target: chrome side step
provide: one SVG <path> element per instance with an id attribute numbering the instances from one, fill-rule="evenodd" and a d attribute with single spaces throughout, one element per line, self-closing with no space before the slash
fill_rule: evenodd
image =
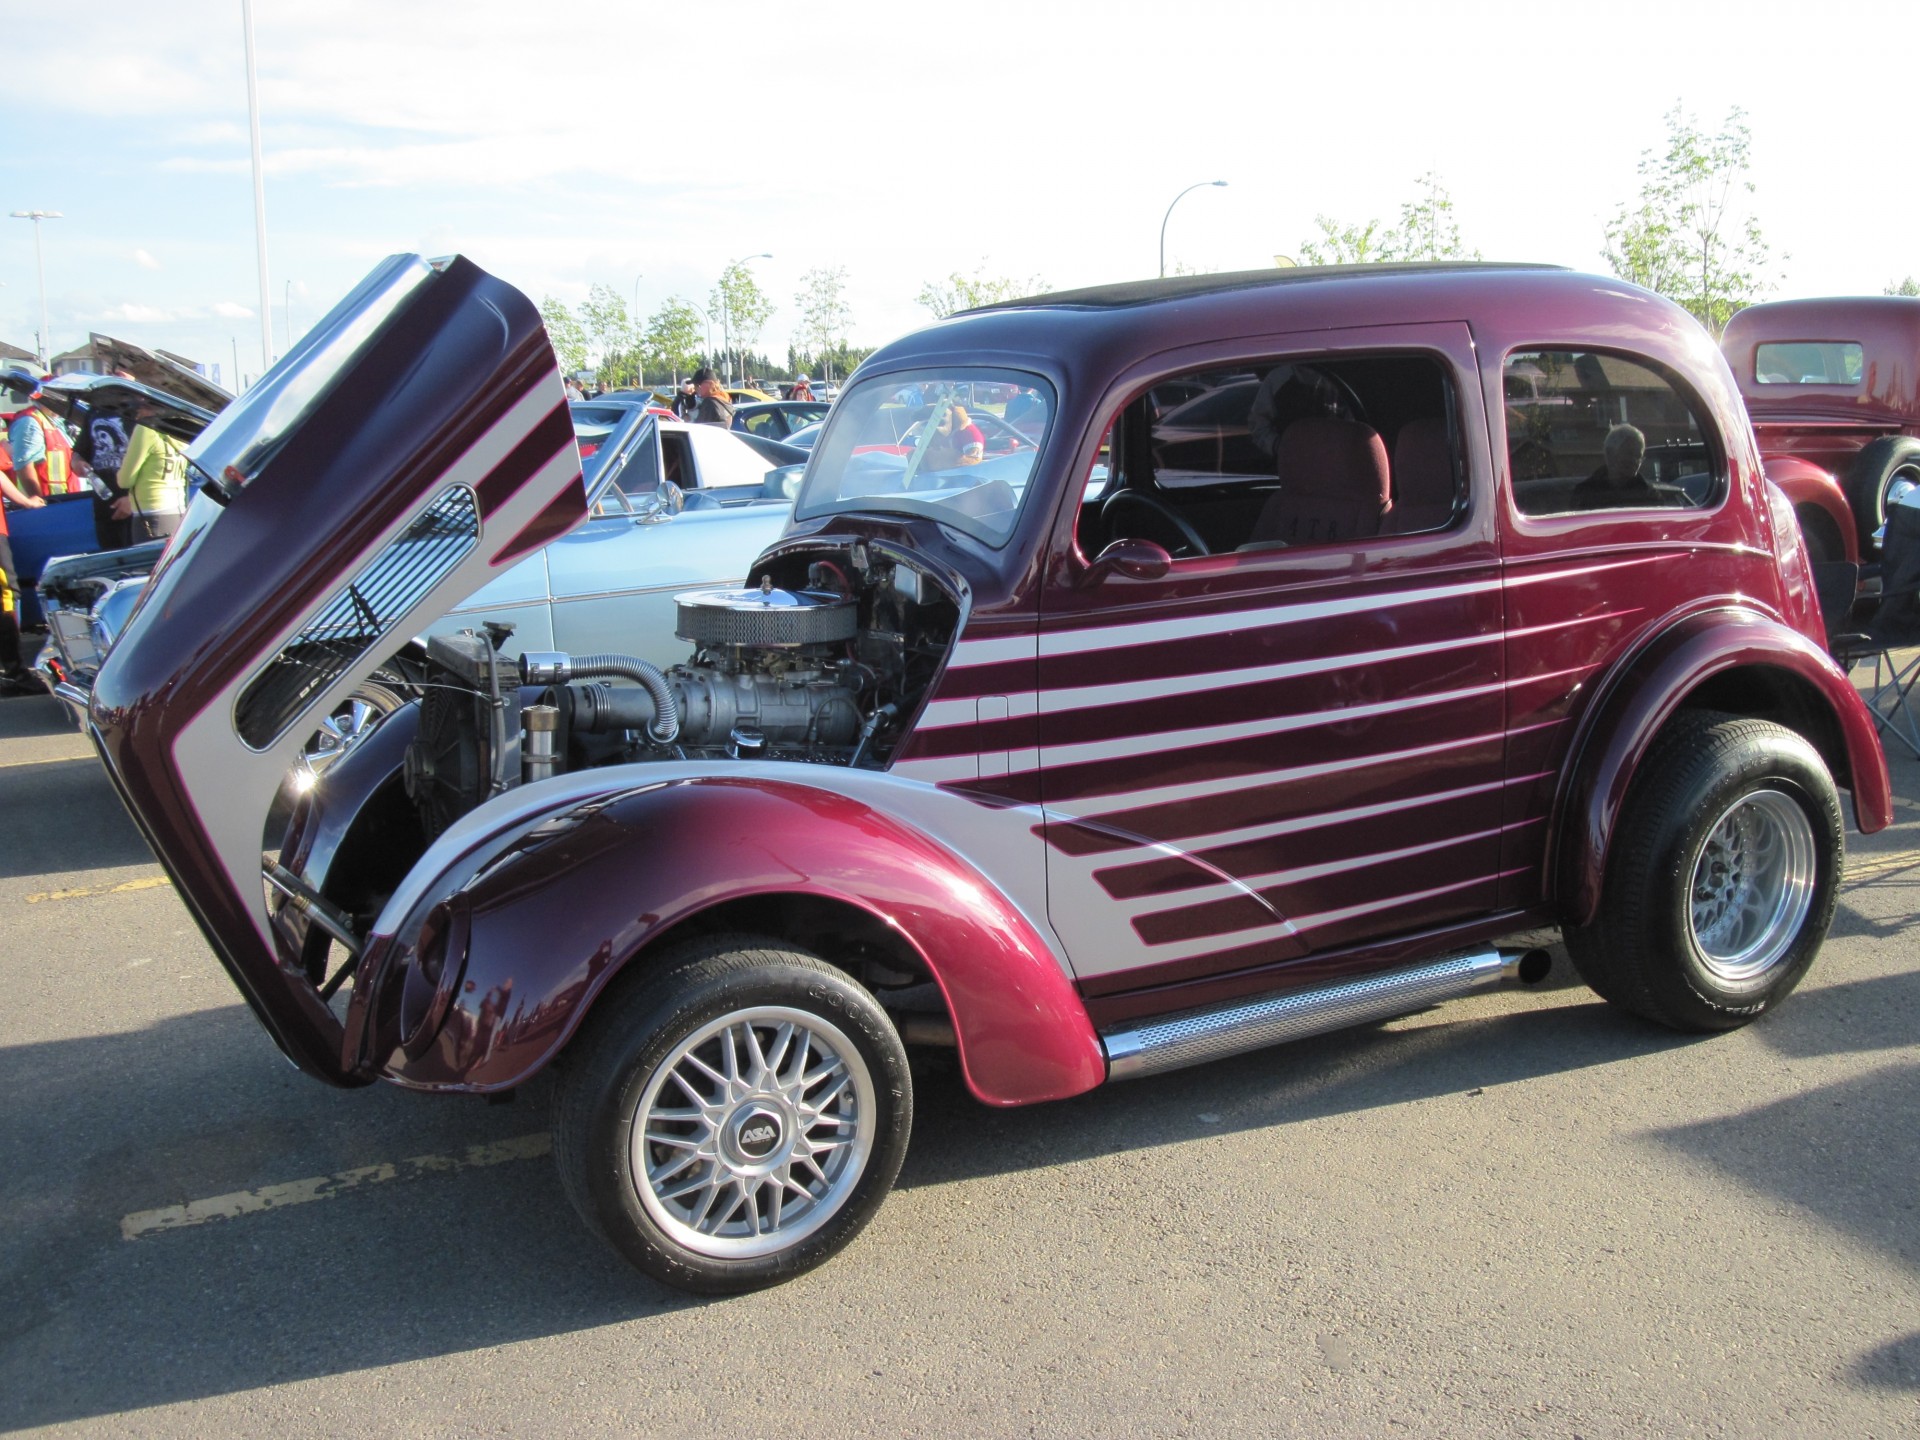
<path id="1" fill-rule="evenodd" d="M 1411 968 L 1267 997 L 1184 1011 L 1135 1023 L 1102 1035 L 1111 1081 L 1151 1075 L 1360 1024 L 1400 1016 L 1511 978 L 1532 984 L 1546 975 L 1551 960 L 1542 950 L 1502 951 L 1490 948 L 1444 956 Z"/>

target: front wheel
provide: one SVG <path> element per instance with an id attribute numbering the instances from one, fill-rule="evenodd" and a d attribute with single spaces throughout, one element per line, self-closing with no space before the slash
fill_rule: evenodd
<path id="1" fill-rule="evenodd" d="M 1599 910 L 1591 925 L 1565 927 L 1568 950 L 1583 979 L 1608 1001 L 1657 1023 L 1685 1031 L 1724 1031 L 1751 1021 L 1790 993 L 1811 966 L 1833 917 L 1844 860 L 1844 830 L 1836 788 L 1820 756 L 1802 736 L 1770 722 L 1700 712 L 1679 717 L 1660 736 L 1634 780 L 1611 844 Z"/>
<path id="2" fill-rule="evenodd" d="M 588 1224 L 640 1269 L 671 1286 L 701 1294 L 732 1294 L 781 1282 L 823 1263 L 853 1239 L 878 1210 L 899 1171 L 911 1129 L 912 1091 L 905 1050 L 893 1025 L 872 996 L 849 976 L 811 956 L 766 940 L 732 936 L 699 940 L 664 957 L 652 973 L 604 999 L 568 1057 L 555 1110 L 555 1152 L 568 1194 Z"/>

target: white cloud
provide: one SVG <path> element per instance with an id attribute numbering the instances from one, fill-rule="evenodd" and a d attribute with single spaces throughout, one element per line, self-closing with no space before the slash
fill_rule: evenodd
<path id="1" fill-rule="evenodd" d="M 157 271 L 162 268 L 161 264 L 150 252 L 143 248 L 136 248 L 133 252 L 132 258 L 142 270 Z"/>
<path id="2" fill-rule="evenodd" d="M 190 318 L 190 313 L 129 302 L 111 307 L 104 314 L 104 319 L 142 324 L 155 324 L 168 323 L 184 318 Z"/>
<path id="3" fill-rule="evenodd" d="M 211 308 L 213 316 L 228 319 L 252 318 L 256 312 L 252 309 L 234 302 L 221 301 L 215 303 Z"/>

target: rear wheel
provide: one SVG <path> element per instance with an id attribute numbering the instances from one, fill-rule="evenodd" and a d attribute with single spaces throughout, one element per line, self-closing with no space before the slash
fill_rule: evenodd
<path id="1" fill-rule="evenodd" d="M 1725 1031 L 1751 1021 L 1791 992 L 1811 965 L 1832 919 L 1844 857 L 1844 830 L 1835 786 L 1817 752 L 1800 735 L 1769 722 L 1702 713 L 1681 716 L 1663 732 L 1637 774 L 1610 848 L 1599 911 L 1591 925 L 1566 927 L 1567 948 L 1582 977 L 1607 1000 L 1654 1022 L 1685 1031 Z"/>
<path id="2" fill-rule="evenodd" d="M 849 976 L 809 955 L 765 940 L 729 935 L 694 942 L 663 958 L 660 969 L 604 998 L 567 1059 L 554 1119 L 555 1151 L 564 1184 L 585 1221 L 639 1269 L 676 1288 L 707 1294 L 733 1293 L 778 1283 L 819 1265 L 851 1241 L 878 1210 L 899 1171 L 911 1129 L 912 1091 L 906 1054 L 894 1026 L 871 995 Z"/>
<path id="3" fill-rule="evenodd" d="M 1863 555 L 1870 549 L 1873 535 L 1886 523 L 1889 506 L 1920 485 L 1920 439 L 1908 436 L 1884 436 L 1863 447 L 1849 473 L 1846 489 L 1855 520 Z"/>

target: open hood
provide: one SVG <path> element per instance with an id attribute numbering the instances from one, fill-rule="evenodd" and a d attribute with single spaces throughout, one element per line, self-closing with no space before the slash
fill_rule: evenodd
<path id="1" fill-rule="evenodd" d="M 133 343 L 93 332 L 90 342 L 94 356 L 108 371 L 121 370 L 148 387 L 182 399 L 210 413 L 217 413 L 233 400 L 232 394 L 188 365 L 163 351 L 155 352 Z"/>
<path id="2" fill-rule="evenodd" d="M 354 1083 L 339 1021 L 301 966 L 280 960 L 268 924 L 262 877 L 262 824 L 288 770 L 316 725 L 386 658 L 460 599 L 587 516 L 581 468 L 554 355 L 533 303 L 467 261 L 395 256 L 382 264 L 252 389 L 225 408 L 192 445 L 188 458 L 204 484 L 93 688 L 89 727 L 124 800 L 238 986 L 286 1054 L 305 1070 L 336 1083 Z"/>
<path id="3" fill-rule="evenodd" d="M 69 421 L 78 422 L 92 415 L 110 414 L 124 416 L 130 425 L 139 423 L 189 443 L 213 422 L 216 412 L 231 400 L 223 397 L 220 406 L 210 409 L 151 386 L 118 376 L 76 373 L 48 379 L 41 387 L 41 402 Z"/>

